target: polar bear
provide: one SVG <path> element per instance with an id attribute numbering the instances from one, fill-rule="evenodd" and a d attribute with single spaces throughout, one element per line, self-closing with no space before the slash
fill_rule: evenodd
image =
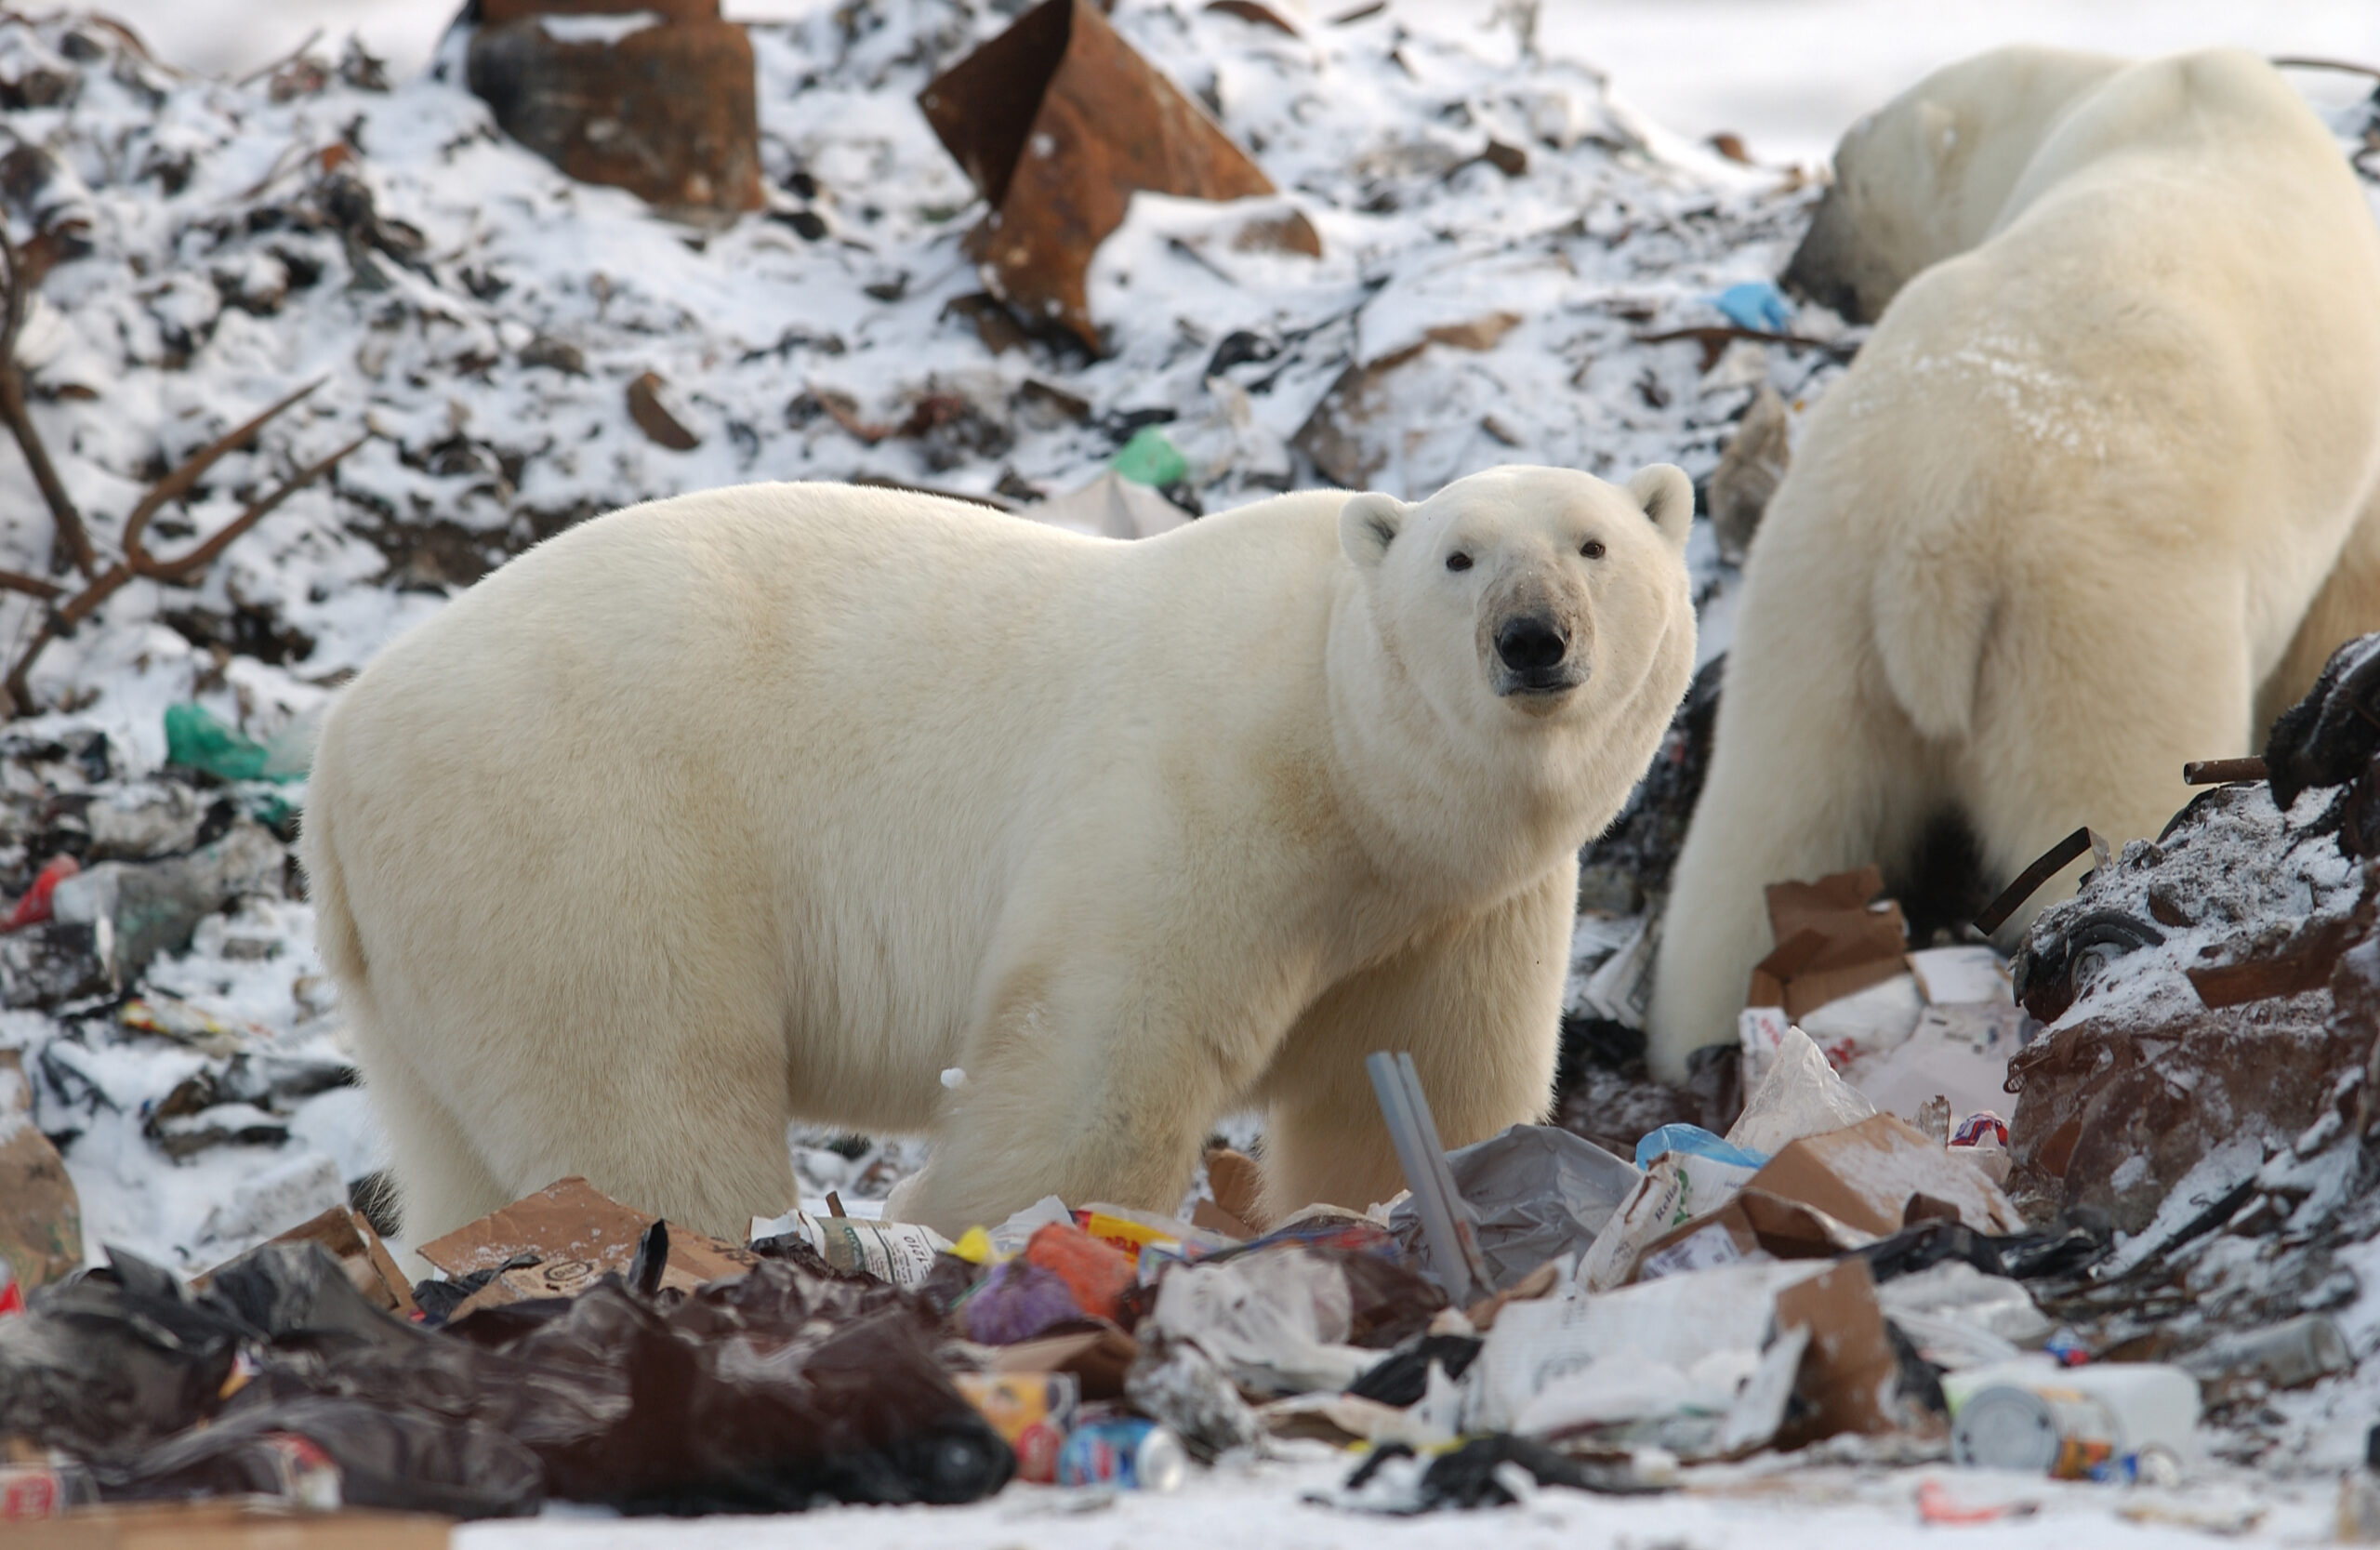
<path id="1" fill-rule="evenodd" d="M 2371 213 L 2333 137 L 2273 69 L 2249 54 L 2219 49 L 2137 63 L 2027 48 L 2000 50 L 1939 72 L 1853 128 L 1790 279 L 1880 319 L 1852 367 L 1816 406 L 1749 554 L 1712 767 L 1674 874 L 1648 1013 L 1654 1069 L 1675 1079 L 1697 1045 L 1732 1040 L 1751 967 L 1771 947 L 1761 887 L 1875 862 L 1897 890 L 1922 892 L 1929 861 L 1967 854 L 1967 902 L 1979 903 L 2081 823 L 2115 839 L 2154 835 L 2186 797 L 2184 762 L 2252 751 L 2271 716 L 2304 691 L 2335 643 L 2380 622 L 2380 243 Z M 2030 921 L 2027 910 L 2003 930 L 2008 947 Z"/>
<path id="2" fill-rule="evenodd" d="M 903 1214 L 952 1232 L 1048 1195 L 1173 1209 L 1213 1119 L 1243 1104 L 1266 1109 L 1269 1206 L 1386 1199 L 1401 1180 L 1362 1062 L 1373 1049 L 1409 1049 L 1448 1145 L 1478 1140 L 1548 1106 L 1580 844 L 1607 823 L 1648 763 L 1690 679 L 1696 629 L 1683 555 L 1694 498 L 1685 474 L 1662 464 L 1618 486 L 1578 472 L 1515 466 L 1473 475 L 1414 505 L 1378 494 L 1295 493 L 1134 543 L 1085 537 L 934 497 L 823 484 L 754 485 L 661 501 L 602 517 L 524 554 L 385 651 L 342 695 L 323 728 L 302 840 L 319 928 L 416 1242 L 571 1172 L 637 1206 L 724 1237 L 793 1202 L 789 1119 L 933 1136 Z"/>

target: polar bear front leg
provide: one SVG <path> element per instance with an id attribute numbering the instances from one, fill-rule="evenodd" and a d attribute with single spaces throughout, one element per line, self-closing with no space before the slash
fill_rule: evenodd
<path id="1" fill-rule="evenodd" d="M 1160 933 L 1121 932 L 1117 947 L 1048 939 L 993 977 L 987 1006 L 966 1047 L 964 1079 L 945 1105 L 928 1164 L 901 1193 L 901 1212 L 946 1233 L 996 1223 L 1045 1195 L 1056 1194 L 1073 1207 L 1097 1200 L 1169 1213 L 1179 1204 L 1213 1119 L 1251 1086 L 1286 1034 L 1300 999 L 1280 946 L 1212 930 L 1210 940 L 1188 948 Z"/>
<path id="2" fill-rule="evenodd" d="M 1359 1210 L 1392 1197 L 1406 1185 L 1364 1063 L 1373 1051 L 1409 1052 L 1443 1146 L 1450 1150 L 1492 1136 L 1513 1124 L 1540 1120 L 1550 1108 L 1577 888 L 1576 858 L 1567 858 L 1536 884 L 1500 906 L 1333 987 L 1300 1017 L 1259 1090 L 1269 1113 L 1263 1146 L 1264 1211 L 1273 1219 L 1320 1201 Z"/>

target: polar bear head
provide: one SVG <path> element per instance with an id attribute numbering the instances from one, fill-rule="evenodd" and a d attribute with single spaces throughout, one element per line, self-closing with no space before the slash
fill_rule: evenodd
<path id="1" fill-rule="evenodd" d="M 1848 129 L 1834 154 L 1834 179 L 1782 278 L 1789 286 L 1856 322 L 1872 322 L 1911 276 L 1936 262 L 1976 246 L 1990 232 L 2033 154 L 2066 111 L 2123 66 L 2111 57 L 2032 46 L 1999 48 L 1939 70 Z"/>
<path id="2" fill-rule="evenodd" d="M 1374 493 L 1353 497 L 1341 508 L 1340 539 L 1360 579 L 1380 648 L 1445 723 L 1487 741 L 1543 724 L 1597 724 L 1636 699 L 1683 642 L 1683 673 L 1691 671 L 1694 618 L 1683 555 L 1694 507 L 1691 484 L 1677 467 L 1655 464 L 1620 487 L 1581 472 L 1540 467 L 1502 467 L 1463 478 L 1418 504 Z M 1664 726 L 1686 681 L 1682 677 L 1656 712 Z"/>

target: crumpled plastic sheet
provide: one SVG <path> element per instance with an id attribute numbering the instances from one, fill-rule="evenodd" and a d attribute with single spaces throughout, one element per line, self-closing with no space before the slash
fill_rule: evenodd
<path id="1" fill-rule="evenodd" d="M 1502 1292 L 1558 1254 L 1582 1252 L 1642 1177 L 1634 1165 L 1567 1131 L 1552 1126 L 1516 1125 L 1495 1136 L 1447 1155 L 1456 1187 L 1474 1213 L 1476 1239 L 1489 1275 L 1487 1293 Z M 1389 1225 L 1415 1265 L 1439 1287 L 1449 1284 L 1432 1259 L 1417 1211 L 1408 1199 L 1392 1210 Z"/>

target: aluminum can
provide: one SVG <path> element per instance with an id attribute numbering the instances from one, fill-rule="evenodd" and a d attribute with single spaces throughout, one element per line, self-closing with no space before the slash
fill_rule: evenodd
<path id="1" fill-rule="evenodd" d="M 1070 1435 L 1059 1453 L 1055 1480 L 1062 1486 L 1110 1485 L 1122 1489 L 1170 1491 L 1179 1488 L 1187 1477 L 1188 1460 L 1180 1439 L 1165 1427 L 1144 1419 L 1126 1418 L 1084 1423 Z"/>

